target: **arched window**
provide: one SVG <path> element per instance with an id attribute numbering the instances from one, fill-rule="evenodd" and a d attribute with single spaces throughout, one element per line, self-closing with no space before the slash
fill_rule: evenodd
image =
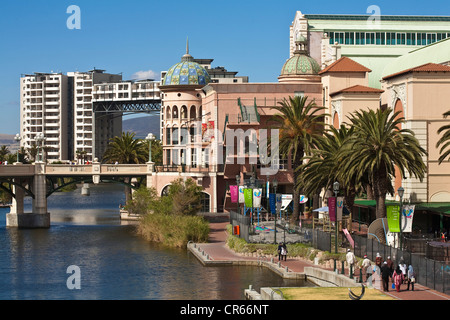
<path id="1" fill-rule="evenodd" d="M 201 192 L 201 212 L 211 212 L 210 207 L 210 195 L 204 192 Z"/>
<path id="2" fill-rule="evenodd" d="M 162 190 L 161 191 L 161 196 L 166 196 L 168 195 L 169 189 L 171 185 L 169 184 L 165 186 L 164 186 Z"/>
<path id="3" fill-rule="evenodd" d="M 187 108 L 184 104 L 181 108 L 181 119 L 187 119 Z"/>
<path id="4" fill-rule="evenodd" d="M 172 111 L 172 118 L 174 119 L 178 119 L 178 108 L 177 106 L 173 106 Z"/>
<path id="5" fill-rule="evenodd" d="M 167 106 L 166 111 L 166 119 L 169 120 L 171 119 L 171 110 L 170 106 Z"/>
<path id="6" fill-rule="evenodd" d="M 190 108 L 190 120 L 194 120 L 196 117 L 196 106 L 194 105 L 193 104 Z"/>

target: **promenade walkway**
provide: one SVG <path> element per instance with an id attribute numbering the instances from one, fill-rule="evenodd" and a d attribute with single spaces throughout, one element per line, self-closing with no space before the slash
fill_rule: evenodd
<path id="1" fill-rule="evenodd" d="M 196 244 L 197 248 L 200 248 L 208 258 L 209 261 L 220 264 L 221 262 L 225 264 L 235 262 L 243 264 L 245 261 L 254 262 L 258 260 L 257 257 L 238 255 L 227 247 L 225 242 L 227 237 L 226 227 L 230 222 L 218 222 L 214 221 L 210 223 L 210 231 L 209 242 L 207 243 Z M 397 292 L 391 289 L 390 291 L 385 293 L 399 300 L 450 300 L 450 296 L 418 284 L 416 284 L 414 291 L 406 291 L 406 285 L 402 285 L 401 291 Z M 291 259 L 288 256 L 287 261 L 282 261 L 281 264 L 282 268 L 288 268 L 289 272 L 296 273 L 303 273 L 305 267 L 325 268 L 321 266 L 315 265 L 311 262 L 305 260 Z M 356 272 L 356 277 L 359 277 L 359 271 Z M 277 264 L 279 259 L 274 259 Z"/>

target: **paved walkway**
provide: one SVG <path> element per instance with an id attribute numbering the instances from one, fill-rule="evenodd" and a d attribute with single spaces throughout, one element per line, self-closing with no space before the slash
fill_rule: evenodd
<path id="1" fill-rule="evenodd" d="M 255 261 L 259 258 L 254 257 L 238 255 L 227 247 L 225 243 L 227 236 L 226 227 L 230 222 L 210 222 L 210 234 L 208 243 L 197 244 L 205 254 L 209 256 L 209 259 L 216 262 L 239 261 Z M 450 300 L 450 296 L 423 286 L 416 283 L 414 291 L 406 291 L 406 285 L 402 285 L 400 293 L 391 289 L 390 291 L 384 293 L 400 300 Z M 312 267 L 323 268 L 323 267 L 315 265 L 311 262 L 305 260 L 291 259 L 288 258 L 287 261 L 282 261 L 281 264 L 283 268 L 287 267 L 290 272 L 304 273 L 304 267 Z M 356 277 L 359 277 L 358 270 L 357 273 Z M 278 258 L 274 260 L 278 263 Z"/>

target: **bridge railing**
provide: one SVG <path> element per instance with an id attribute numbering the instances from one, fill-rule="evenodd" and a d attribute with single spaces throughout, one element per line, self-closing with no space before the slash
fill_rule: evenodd
<path id="1" fill-rule="evenodd" d="M 0 165 L 0 176 L 4 177 L 7 176 L 30 176 L 35 174 L 35 166 L 31 164 L 20 164 L 18 165 Z"/>

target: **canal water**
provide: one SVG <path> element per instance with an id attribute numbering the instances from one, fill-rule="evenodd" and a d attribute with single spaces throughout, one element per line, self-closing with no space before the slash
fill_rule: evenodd
<path id="1" fill-rule="evenodd" d="M 124 203 L 123 187 L 119 185 L 107 184 L 90 187 L 90 196 L 83 196 L 80 189 L 70 192 L 53 193 L 48 199 L 48 206 L 51 217 L 51 227 L 47 229 L 19 230 L 15 228 L 6 228 L 6 214 L 10 208 L 0 208 L 0 300 L 22 300 L 29 299 L 62 300 L 127 299 L 175 300 L 244 300 L 244 290 L 251 285 L 257 290 L 262 287 L 297 286 L 304 285 L 301 281 L 285 280 L 263 267 L 204 267 L 187 249 L 169 249 L 147 242 L 134 233 L 134 226 L 120 221 L 118 206 Z M 31 200 L 27 199 L 25 205 L 26 212 L 31 210 Z M 77 266 L 80 272 L 74 272 L 69 266 Z M 81 288 L 72 288 L 79 283 Z"/>

